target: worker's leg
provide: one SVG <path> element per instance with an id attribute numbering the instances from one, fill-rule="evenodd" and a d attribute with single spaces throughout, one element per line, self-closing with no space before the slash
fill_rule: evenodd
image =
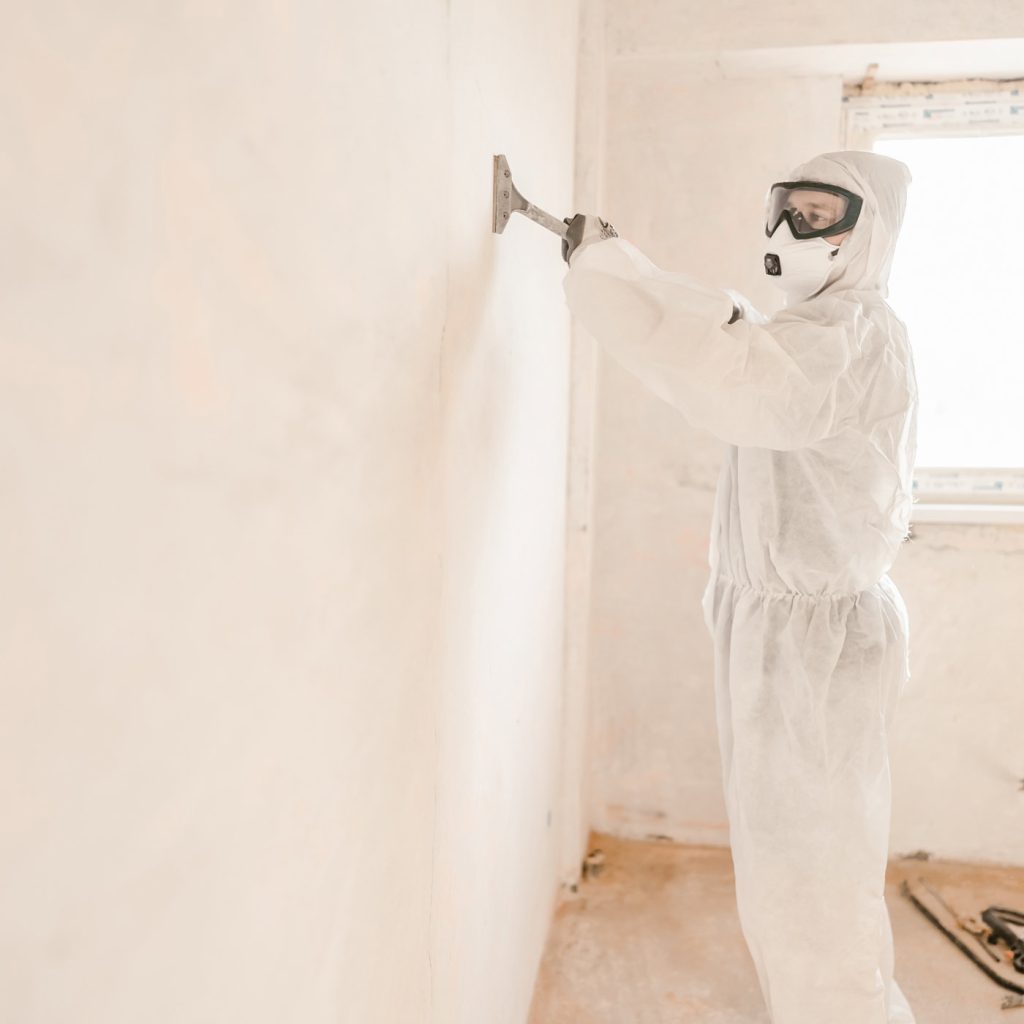
<path id="1" fill-rule="evenodd" d="M 714 620 L 719 724 L 740 917 L 774 1024 L 903 1024 L 912 1020 L 892 984 L 891 935 L 884 897 L 890 806 L 887 726 L 895 698 L 905 678 L 905 626 L 887 594 L 873 591 L 854 598 L 764 597 L 746 589 L 718 597 Z"/>

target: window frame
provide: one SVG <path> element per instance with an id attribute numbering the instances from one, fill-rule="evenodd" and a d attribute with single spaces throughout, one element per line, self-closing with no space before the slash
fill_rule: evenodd
<path id="1" fill-rule="evenodd" d="M 1024 81 L 1004 82 L 965 81 L 956 83 L 892 83 L 855 86 L 844 90 L 842 113 L 842 135 L 847 149 L 871 150 L 879 139 L 958 138 L 1024 134 Z M 1024 467 L 969 468 L 971 467 L 915 467 L 913 522 L 977 523 L 984 524 L 1024 524 Z"/>

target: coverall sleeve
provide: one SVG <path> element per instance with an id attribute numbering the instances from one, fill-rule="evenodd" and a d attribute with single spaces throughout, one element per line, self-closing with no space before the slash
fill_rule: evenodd
<path id="1" fill-rule="evenodd" d="M 660 398 L 679 409 L 689 422 L 734 445 L 782 450 L 806 447 L 836 431 L 850 382 L 845 379 L 860 347 L 861 323 L 853 322 L 817 323 L 783 313 L 765 324 L 742 319 L 730 325 L 734 302 L 725 291 L 705 287 L 685 276 L 663 272 L 630 243 L 616 237 L 589 246 L 575 258 L 563 284 L 571 312 L 610 354 Z"/>

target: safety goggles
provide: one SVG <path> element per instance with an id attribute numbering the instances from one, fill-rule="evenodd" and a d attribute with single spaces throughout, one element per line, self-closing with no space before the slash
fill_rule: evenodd
<path id="1" fill-rule="evenodd" d="M 811 181 L 774 183 L 770 190 L 766 223 L 766 235 L 771 238 L 784 219 L 788 221 L 794 238 L 807 239 L 841 234 L 853 227 L 857 220 L 862 206 L 862 197 L 841 187 Z"/>

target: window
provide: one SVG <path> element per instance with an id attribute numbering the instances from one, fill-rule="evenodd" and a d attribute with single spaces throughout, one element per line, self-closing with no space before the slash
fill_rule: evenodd
<path id="1" fill-rule="evenodd" d="M 1008 90 L 1004 93 L 927 94 L 848 99 L 847 126 L 850 143 L 901 159 L 915 176 L 891 279 L 889 302 L 908 327 L 914 352 L 921 397 L 918 428 L 917 519 L 1024 521 L 1024 321 L 1016 311 L 1024 274 L 1024 91 Z"/>

